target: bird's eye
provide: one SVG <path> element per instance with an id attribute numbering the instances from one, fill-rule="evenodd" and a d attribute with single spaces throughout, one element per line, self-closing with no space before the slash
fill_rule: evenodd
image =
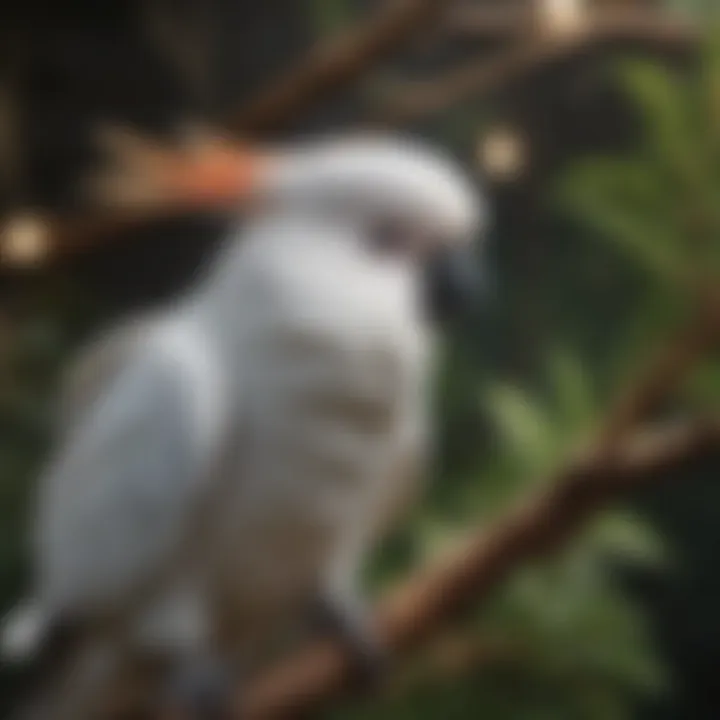
<path id="1" fill-rule="evenodd" d="M 406 227 L 399 223 L 391 222 L 384 222 L 374 225 L 370 230 L 370 239 L 372 248 L 380 253 L 388 255 L 406 255 L 413 252 L 413 245 L 412 234 Z"/>

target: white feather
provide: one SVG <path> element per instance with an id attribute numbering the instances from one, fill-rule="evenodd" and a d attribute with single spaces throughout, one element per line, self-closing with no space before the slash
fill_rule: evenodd
<path id="1" fill-rule="evenodd" d="M 9 663 L 21 663 L 31 659 L 38 651 L 44 638 L 47 627 L 47 616 L 38 602 L 26 602 L 13 609 L 4 620 L 0 633 L 0 658 Z"/>

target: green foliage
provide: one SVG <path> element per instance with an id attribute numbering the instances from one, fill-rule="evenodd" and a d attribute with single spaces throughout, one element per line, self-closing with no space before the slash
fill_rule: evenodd
<path id="1" fill-rule="evenodd" d="M 639 694 L 655 692 L 662 685 L 663 673 L 656 660 L 642 613 L 623 593 L 613 573 L 612 560 L 620 559 L 635 566 L 658 567 L 668 560 L 661 541 L 643 521 L 626 510 L 608 513 L 591 524 L 560 557 L 520 569 L 487 605 L 474 610 L 461 622 L 463 634 L 481 644 L 500 637 L 514 650 L 510 656 L 477 672 L 472 666 L 452 682 L 435 677 L 432 664 L 419 658 L 410 691 L 399 698 L 338 712 L 340 718 L 405 717 L 411 718 L 471 717 L 478 707 L 490 718 L 595 718 L 602 720 L 630 717 L 631 700 Z M 479 477 L 452 485 L 463 511 L 463 522 L 430 504 L 411 526 L 416 563 L 426 562 L 464 533 L 493 517 L 520 498 L 543 489 L 571 451 L 590 439 L 604 407 L 584 362 L 563 348 L 549 354 L 543 385 L 535 393 L 509 383 L 494 381 L 476 397 L 490 417 L 496 447 Z"/>
<path id="2" fill-rule="evenodd" d="M 610 513 L 597 520 L 558 560 L 529 568 L 515 576 L 490 610 L 483 613 L 483 626 L 495 628 L 505 627 L 507 634 L 532 645 L 534 657 L 544 656 L 543 664 L 566 667 L 569 673 L 585 665 L 590 676 L 595 671 L 622 684 L 644 683 L 655 677 L 656 672 L 646 638 L 642 638 L 641 617 L 617 589 L 608 570 L 608 558 L 621 557 L 639 563 L 657 563 L 663 556 L 659 540 L 640 520 L 625 513 Z M 581 363 L 567 353 L 555 353 L 548 366 L 547 398 L 532 397 L 516 388 L 504 387 L 502 394 L 490 393 L 491 403 L 501 435 L 503 463 L 499 465 L 504 487 L 512 487 L 516 496 L 543 485 L 567 457 L 568 449 L 584 444 L 593 432 L 601 406 Z"/>
<path id="3" fill-rule="evenodd" d="M 579 162 L 559 182 L 560 207 L 608 254 L 637 269 L 647 280 L 616 327 L 605 329 L 606 365 L 573 351 L 573 338 L 565 338 L 548 353 L 542 374 L 529 382 L 509 381 L 485 368 L 482 386 L 477 366 L 471 367 L 453 347 L 442 393 L 450 447 L 460 447 L 452 435 L 467 432 L 459 417 L 471 417 L 468 408 L 474 404 L 488 423 L 491 441 L 475 443 L 475 454 L 458 464 L 455 451 L 447 459 L 442 491 L 404 531 L 405 556 L 402 571 L 427 560 L 463 532 L 493 520 L 518 499 L 542 491 L 558 468 L 593 437 L 608 407 L 608 387 L 622 386 L 671 328 L 684 321 L 689 288 L 717 277 L 720 254 L 720 41 L 712 40 L 704 46 L 701 72 L 682 74 L 648 62 L 623 62 L 617 76 L 636 110 L 641 140 L 625 157 L 603 157 Z M 489 602 L 458 621 L 461 633 L 481 646 L 502 637 L 514 652 L 487 664 L 467 667 L 454 678 L 440 677 L 419 656 L 411 690 L 386 700 L 337 712 L 341 718 L 464 718 L 480 716 L 501 720 L 553 718 L 613 720 L 633 717 L 636 698 L 666 691 L 670 683 L 652 640 L 646 613 L 618 583 L 618 565 L 663 572 L 679 567 L 680 559 L 643 518 L 627 509 L 615 509 L 594 521 L 559 557 L 529 566 L 514 575 Z M 720 398 L 720 377 L 715 363 L 706 362 L 689 379 L 681 402 L 694 410 L 716 409 Z M 593 315 L 573 296 L 588 323 Z M 447 127 L 455 138 L 456 123 Z"/>
<path id="4" fill-rule="evenodd" d="M 634 102 L 643 131 L 639 149 L 627 158 L 599 158 L 581 163 L 561 183 L 560 197 L 565 208 L 579 217 L 650 274 L 667 289 L 683 290 L 698 277 L 714 277 L 720 260 L 720 209 L 717 202 L 720 179 L 720 43 L 715 37 L 704 46 L 702 72 L 683 74 L 647 61 L 624 62 L 619 71 L 623 86 Z"/>

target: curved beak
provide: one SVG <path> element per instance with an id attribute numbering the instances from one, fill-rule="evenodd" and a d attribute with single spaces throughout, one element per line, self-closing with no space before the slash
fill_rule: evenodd
<path id="1" fill-rule="evenodd" d="M 433 257 L 426 269 L 426 310 L 432 321 L 441 324 L 457 319 L 471 317 L 491 296 L 490 286 L 472 246 L 450 247 Z"/>

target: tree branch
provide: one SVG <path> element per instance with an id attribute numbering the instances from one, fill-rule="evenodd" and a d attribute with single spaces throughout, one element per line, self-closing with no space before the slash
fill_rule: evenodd
<path id="1" fill-rule="evenodd" d="M 448 8 L 449 0 L 392 0 L 383 10 L 358 27 L 322 43 L 267 90 L 226 120 L 227 129 L 237 134 L 255 135 L 280 129 L 321 98 L 354 81 L 393 52 Z M 175 211 L 129 215 L 125 212 L 104 210 L 80 217 L 60 217 L 47 214 L 37 218 L 43 225 L 41 242 L 45 251 L 41 259 L 45 262 L 111 238 L 119 233 L 168 216 L 174 217 L 184 211 L 180 208 Z M 0 243 L 4 243 L 11 229 L 12 218 L 7 218 L 0 226 Z"/>
<path id="2" fill-rule="evenodd" d="M 634 6 L 628 2 L 622 7 L 615 4 L 604 7 L 602 3 L 597 3 L 582 12 L 580 16 L 584 21 L 617 37 L 641 41 L 653 41 L 670 46 L 686 43 L 694 34 L 686 16 L 661 7 Z M 459 4 L 449 11 L 444 22 L 444 27 L 451 37 L 479 38 L 490 37 L 496 38 L 514 37 L 537 28 L 539 17 L 537 6 L 527 5 L 519 6 L 509 3 L 487 7 L 472 2 Z"/>
<path id="3" fill-rule="evenodd" d="M 352 82 L 385 58 L 421 29 L 446 13 L 452 21 L 452 4 L 444 0 L 397 0 L 358 28 L 333 38 L 311 51 L 308 57 L 245 107 L 228 119 L 226 125 L 234 133 L 255 135 L 278 130 L 319 99 Z M 529 71 L 602 41 L 617 39 L 650 39 L 666 44 L 689 46 L 696 40 L 697 32 L 690 27 L 645 13 L 641 16 L 625 14 L 593 19 L 585 30 L 566 36 L 541 35 L 511 47 L 490 60 L 474 61 L 437 80 L 418 83 L 371 120 L 372 124 L 401 125 L 443 110 L 469 96 L 488 92 Z M 129 216 L 121 212 L 97 211 L 89 217 L 40 217 L 45 226 L 42 241 L 47 251 L 42 261 L 71 253 L 163 216 L 176 216 L 179 210 L 157 214 Z M 471 11 L 456 11 L 466 25 Z M 486 15 L 477 15 L 477 23 L 487 23 Z M 7 220 L 0 233 L 7 232 Z"/>
<path id="4" fill-rule="evenodd" d="M 392 53 L 420 30 L 427 26 L 452 4 L 446 0 L 393 0 L 387 7 L 358 28 L 332 38 L 311 51 L 308 57 L 255 99 L 228 120 L 227 127 L 236 133 L 255 135 L 276 130 L 287 124 L 319 99 L 353 82 Z"/>
<path id="5" fill-rule="evenodd" d="M 480 603 L 494 591 L 498 584 L 521 564 L 558 548 L 592 516 L 611 502 L 656 480 L 661 474 L 681 471 L 684 465 L 697 457 L 720 449 L 720 420 L 702 424 L 673 426 L 636 433 L 632 433 L 683 380 L 695 364 L 718 340 L 720 333 L 720 305 L 715 292 L 699 293 L 694 318 L 665 343 L 635 381 L 619 394 L 592 448 L 565 467 L 544 486 L 548 488 L 498 521 L 492 528 L 469 541 L 460 551 L 404 584 L 381 603 L 377 617 L 377 629 L 390 649 L 403 652 L 431 634 L 465 605 Z M 256 719 L 293 717 L 297 711 L 310 709 L 345 689 L 349 670 L 348 659 L 341 647 L 328 643 L 318 643 L 267 672 L 252 686 L 241 707 L 241 716 Z"/>
<path id="6" fill-rule="evenodd" d="M 635 427 L 648 419 L 658 408 L 671 392 L 678 387 L 700 359 L 720 343 L 720 300 L 716 292 L 712 291 L 699 297 L 688 321 L 671 335 L 637 376 L 630 381 L 625 392 L 620 393 L 605 420 L 599 441 L 610 451 L 611 447 Z"/>
<path id="7" fill-rule="evenodd" d="M 698 29 L 673 19 L 657 16 L 616 13 L 589 20 L 586 25 L 567 33 L 534 33 L 522 42 L 512 43 L 509 47 L 489 59 L 472 60 L 438 78 L 414 83 L 402 92 L 398 91 L 392 101 L 375 111 L 374 121 L 386 125 L 401 125 L 422 120 L 427 117 L 444 111 L 470 97 L 474 98 L 491 92 L 515 80 L 555 62 L 568 59 L 576 53 L 614 42 L 647 42 L 669 48 L 689 48 L 695 45 L 699 37 Z M 518 33 L 522 32 L 522 25 L 518 25 Z"/>
<path id="8" fill-rule="evenodd" d="M 474 537 L 462 548 L 406 582 L 381 602 L 376 616 L 377 630 L 393 652 L 406 651 L 430 635 L 449 618 L 469 604 L 476 605 L 486 599 L 510 573 L 526 562 L 555 550 L 571 537 L 588 519 L 612 501 L 650 484 L 668 473 L 680 473 L 689 461 L 718 450 L 720 446 L 720 421 L 696 425 L 680 425 L 642 432 L 616 445 L 610 454 L 596 448 L 571 462 L 553 478 L 542 493 L 514 510 L 488 530 Z M 311 710 L 343 690 L 348 680 L 349 669 L 348 658 L 343 648 L 328 641 L 314 644 L 266 672 L 253 683 L 238 705 L 239 716 L 253 720 L 292 717 Z"/>

